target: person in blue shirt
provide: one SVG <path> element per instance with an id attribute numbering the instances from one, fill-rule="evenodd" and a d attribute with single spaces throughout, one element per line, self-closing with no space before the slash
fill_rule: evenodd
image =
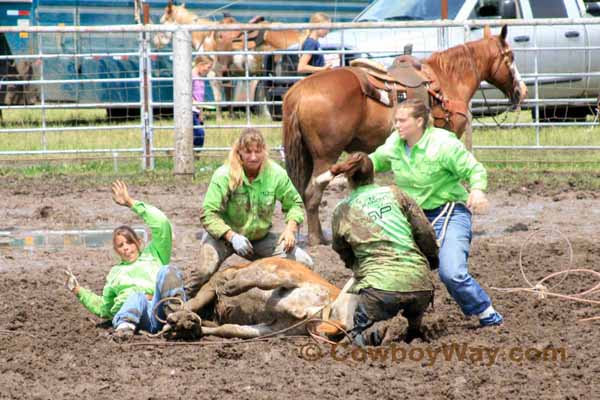
<path id="1" fill-rule="evenodd" d="M 297 69 L 298 73 L 312 73 L 332 68 L 332 65 L 325 63 L 325 57 L 321 54 L 306 53 L 301 55 L 299 61 Z M 327 36 L 328 30 L 326 29 L 316 29 L 307 32 L 303 41 L 301 51 L 319 51 L 321 48 L 318 39 Z M 326 13 L 318 12 L 311 16 L 310 23 L 327 23 L 332 21 Z"/>

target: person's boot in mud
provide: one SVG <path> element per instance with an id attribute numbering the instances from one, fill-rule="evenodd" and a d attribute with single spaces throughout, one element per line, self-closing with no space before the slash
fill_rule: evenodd
<path id="1" fill-rule="evenodd" d="M 136 329 L 136 325 L 132 323 L 128 322 L 123 322 L 117 327 L 112 335 L 112 339 L 117 342 L 127 342 L 133 338 Z"/>

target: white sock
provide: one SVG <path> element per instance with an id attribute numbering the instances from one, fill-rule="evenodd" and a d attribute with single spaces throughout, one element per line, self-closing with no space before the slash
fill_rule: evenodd
<path id="1" fill-rule="evenodd" d="M 488 308 L 487 308 L 481 313 L 477 315 L 480 320 L 488 317 L 495 313 L 495 310 L 491 304 Z"/>
<path id="2" fill-rule="evenodd" d="M 136 326 L 132 323 L 128 322 L 123 322 L 117 326 L 116 330 L 121 330 L 128 329 L 136 331 L 135 330 Z"/>

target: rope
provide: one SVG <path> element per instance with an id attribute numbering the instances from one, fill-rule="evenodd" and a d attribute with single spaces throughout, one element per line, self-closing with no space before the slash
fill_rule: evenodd
<path id="1" fill-rule="evenodd" d="M 441 247 L 443 243 L 447 229 L 447 227 L 451 217 L 456 204 L 455 202 L 446 203 L 443 209 L 437 217 L 432 221 L 431 225 L 434 226 L 438 221 L 442 217 L 447 214 L 443 224 L 442 229 L 440 233 L 440 237 L 437 240 L 438 246 Z"/>
<path id="2" fill-rule="evenodd" d="M 551 297 L 583 303 L 600 305 L 600 301 L 583 298 L 585 296 L 595 293 L 600 292 L 600 272 L 594 270 L 583 268 L 572 268 L 573 256 L 572 246 L 568 238 L 561 233 L 558 229 L 552 227 L 551 232 L 557 232 L 566 242 L 569 249 L 569 268 L 555 272 L 546 276 L 533 285 L 526 277 L 522 263 L 522 255 L 524 247 L 533 237 L 541 232 L 547 231 L 547 229 L 543 229 L 533 232 L 525 241 L 521 246 L 519 256 L 519 266 L 523 278 L 530 287 L 503 288 L 490 287 L 495 290 L 507 293 L 522 292 L 533 293 L 541 300 Z M 595 275 L 598 279 L 598 283 L 594 286 L 586 290 L 573 294 L 560 294 L 548 290 L 562 283 L 569 273 L 585 273 Z M 561 275 L 563 275 L 559 282 L 549 288 L 542 283 Z M 600 319 L 600 316 L 580 319 L 579 322 L 586 322 Z"/>

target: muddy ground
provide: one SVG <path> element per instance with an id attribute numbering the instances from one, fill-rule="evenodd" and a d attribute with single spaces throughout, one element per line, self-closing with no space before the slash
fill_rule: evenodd
<path id="1" fill-rule="evenodd" d="M 118 345 L 110 339 L 111 328 L 87 312 L 62 285 L 62 269 L 70 267 L 83 284 L 101 294 L 106 274 L 115 260 L 109 247 L 97 249 L 80 247 L 21 249 L 0 245 L 0 398 L 18 399 L 95 399 L 164 398 L 305 399 L 325 398 L 388 399 L 506 399 L 586 399 L 598 397 L 600 369 L 600 321 L 576 322 L 582 318 L 600 315 L 600 308 L 555 298 L 540 300 L 530 293 L 505 293 L 490 287 L 527 287 L 519 270 L 519 253 L 523 246 L 522 263 L 531 283 L 569 265 L 569 247 L 559 234 L 552 232 L 529 237 L 536 229 L 555 227 L 569 240 L 573 250 L 573 266 L 599 270 L 600 250 L 600 201 L 595 193 L 567 189 L 550 191 L 533 185 L 489 194 L 493 212 L 475 218 L 470 271 L 489 292 L 506 321 L 502 327 L 479 329 L 477 320 L 464 318 L 436 277 L 435 308 L 425 317 L 431 341 L 414 340 L 409 346 L 399 341 L 385 348 L 387 353 L 365 353 L 322 346 L 320 360 L 308 360 L 318 349 L 301 347 L 311 342 L 306 339 L 274 339 L 265 342 L 237 343 L 205 340 L 197 344 L 176 345 L 140 336 L 127 345 Z M 4 177 L 0 189 L 0 229 L 88 229 L 111 228 L 123 223 L 141 225 L 132 212 L 111 202 L 107 185 L 95 189 L 64 179 L 20 181 Z M 158 206 L 171 218 L 175 229 L 174 263 L 187 270 L 198 256 L 199 206 L 206 185 L 187 185 L 175 183 L 130 188 L 134 197 Z M 308 247 L 316 262 L 316 270 L 339 286 L 350 276 L 335 253 L 327 246 Z M 552 291 L 575 294 L 597 283 L 593 278 L 571 275 L 561 282 L 554 281 Z M 330 211 L 344 194 L 343 190 L 328 190 L 322 212 L 328 227 Z M 278 214 L 276 227 L 283 225 Z M 457 355 L 466 350 L 461 361 Z"/>

